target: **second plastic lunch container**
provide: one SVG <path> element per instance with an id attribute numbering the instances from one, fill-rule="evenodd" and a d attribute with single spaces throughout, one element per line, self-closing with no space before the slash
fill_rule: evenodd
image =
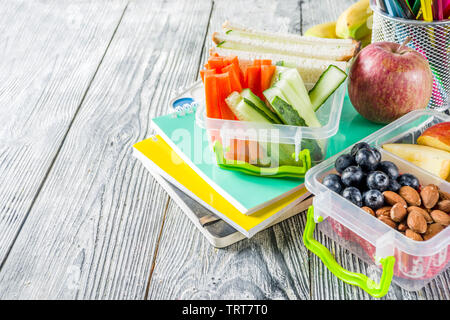
<path id="1" fill-rule="evenodd" d="M 329 138 L 337 133 L 347 84 L 345 80 L 340 86 L 315 113 L 323 127 L 307 127 L 228 120 L 208 118 L 205 111 L 203 94 L 194 98 L 198 103 L 196 114 L 196 122 L 198 126 L 205 129 L 208 133 L 211 147 L 215 152 L 218 165 L 225 169 L 241 171 L 248 174 L 277 177 L 296 177 L 303 178 L 308 169 L 324 160 L 326 156 Z M 203 88 L 201 82 L 199 87 Z"/>
<path id="2" fill-rule="evenodd" d="M 324 186 L 321 182 L 324 176 L 330 173 L 335 173 L 334 164 L 337 157 L 342 154 L 350 152 L 351 146 L 340 153 L 330 158 L 308 171 L 306 175 L 306 186 L 315 196 L 312 207 L 308 210 L 308 221 L 303 237 L 305 245 L 318 256 L 332 272 L 342 280 L 348 283 L 359 286 L 373 296 L 380 297 L 386 294 L 389 288 L 391 280 L 406 290 L 411 291 L 420 289 L 447 268 L 450 262 L 450 227 L 446 228 L 428 241 L 414 241 L 367 213 L 357 206 Z M 435 184 L 443 191 L 450 192 L 450 183 L 382 149 L 382 145 L 386 143 L 415 143 L 420 134 L 427 128 L 437 123 L 450 121 L 450 117 L 440 113 L 426 110 L 411 112 L 362 140 L 377 148 L 382 153 L 382 160 L 388 160 L 393 162 L 399 167 L 400 173 L 410 173 L 415 175 L 422 185 Z M 365 275 L 348 271 L 339 266 L 327 248 L 322 245 L 313 238 L 313 232 L 316 226 L 319 230 L 369 264 L 375 265 L 382 274 L 380 282 L 376 283 Z"/>

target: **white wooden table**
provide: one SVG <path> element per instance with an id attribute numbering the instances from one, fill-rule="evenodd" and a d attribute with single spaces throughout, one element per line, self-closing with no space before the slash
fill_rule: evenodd
<path id="1" fill-rule="evenodd" d="M 306 216 L 300 215 L 223 250 L 213 249 L 146 170 L 132 156 L 131 145 L 151 135 L 149 119 L 167 112 L 167 104 L 175 90 L 196 80 L 211 44 L 210 36 L 226 18 L 254 26 L 300 33 L 316 23 L 334 20 L 352 0 L 202 1 L 88 1 L 25 1 L 1 0 L 0 6 L 0 299 L 248 299 L 370 299 L 367 294 L 338 280 L 302 244 L 301 238 Z M 407 292 L 394 285 L 384 299 L 449 299 L 450 272 L 446 271 L 419 292 Z M 322 236 L 321 241 L 333 250 L 339 263 L 354 272 L 367 272 L 367 265 L 348 252 Z"/>

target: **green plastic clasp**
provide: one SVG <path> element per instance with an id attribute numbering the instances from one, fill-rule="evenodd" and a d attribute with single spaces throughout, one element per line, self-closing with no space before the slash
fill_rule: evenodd
<path id="1" fill-rule="evenodd" d="M 299 162 L 303 165 L 295 166 L 288 166 L 288 165 L 276 167 L 261 167 L 250 164 L 244 161 L 234 160 L 230 160 L 225 158 L 222 145 L 217 139 L 214 143 L 213 147 L 216 157 L 217 163 L 220 168 L 230 170 L 238 171 L 246 174 L 260 176 L 276 178 L 290 177 L 295 178 L 304 178 L 307 170 L 311 169 L 311 162 L 310 151 L 307 149 L 303 149 L 299 154 Z"/>
<path id="2" fill-rule="evenodd" d="M 303 241 L 306 247 L 320 258 L 327 268 L 337 277 L 346 283 L 360 287 L 362 289 L 372 296 L 378 298 L 382 297 L 387 294 L 391 283 L 394 271 L 395 259 L 393 255 L 379 260 L 383 268 L 383 272 L 379 284 L 361 273 L 354 273 L 347 270 L 340 266 L 336 261 L 334 257 L 327 248 L 313 238 L 313 234 L 316 224 L 314 220 L 314 206 L 309 206 L 307 214 L 307 221 L 303 237 Z M 319 217 L 319 222 L 323 220 L 322 217 Z"/>

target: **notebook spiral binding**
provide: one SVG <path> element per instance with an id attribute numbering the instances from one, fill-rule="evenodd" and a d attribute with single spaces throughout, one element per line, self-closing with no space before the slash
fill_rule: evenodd
<path id="1" fill-rule="evenodd" d="M 193 113 L 196 109 L 198 107 L 198 103 L 194 101 L 195 102 L 189 103 L 191 104 L 187 103 L 180 106 L 178 106 L 173 109 L 172 116 L 174 118 L 183 116 L 187 113 Z"/>

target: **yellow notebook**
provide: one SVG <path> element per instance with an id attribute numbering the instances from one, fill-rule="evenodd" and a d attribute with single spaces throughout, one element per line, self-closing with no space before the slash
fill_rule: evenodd
<path id="1" fill-rule="evenodd" d="M 155 171 L 193 198 L 198 201 L 227 222 L 246 236 L 251 237 L 275 220 L 281 214 L 306 198 L 309 194 L 304 187 L 275 202 L 249 215 L 245 215 L 238 210 L 195 172 L 161 137 L 157 135 L 142 141 L 134 145 L 134 156 L 141 161 L 148 170 Z"/>

